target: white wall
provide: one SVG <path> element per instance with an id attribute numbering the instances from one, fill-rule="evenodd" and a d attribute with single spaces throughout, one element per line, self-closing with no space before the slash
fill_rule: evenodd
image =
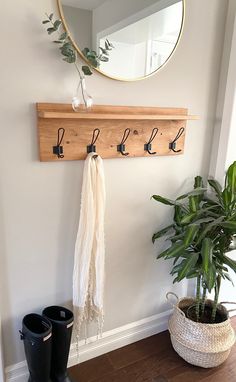
<path id="1" fill-rule="evenodd" d="M 236 159 L 235 143 L 236 141 L 236 131 L 235 127 L 236 123 L 236 74 L 235 70 L 236 64 L 236 3 L 234 0 L 230 0 L 228 10 L 226 27 L 220 81 L 220 85 L 218 94 L 217 111 L 217 117 L 215 125 L 210 168 L 210 174 L 216 178 L 223 186 L 225 173 L 227 169 Z M 227 301 L 236 302 L 236 292 L 235 288 L 236 282 L 236 275 L 232 270 L 228 270 L 235 286 L 223 279 L 220 294 L 220 301 Z M 236 250 L 228 254 L 232 259 L 236 260 Z"/>
<path id="2" fill-rule="evenodd" d="M 3 2 L 1 6 L 2 18 L 0 25 L 2 39 L 1 45 L 0 78 L 1 86 L 0 101 L 1 105 L 0 196 L 0 279 L 1 306 L 6 365 L 10 365 L 25 359 L 18 332 L 23 315 L 31 311 L 40 312 L 45 305 L 68 303 L 71 299 L 73 256 L 74 243 L 78 224 L 83 162 L 39 163 L 38 157 L 35 102 L 70 102 L 77 83 L 77 77 L 73 67 L 61 61 L 55 45 L 50 43 L 41 23 L 45 12 L 55 11 L 56 7 L 54 0 L 31 1 L 23 0 L 19 3 Z M 105 331 L 164 311 L 169 308 L 165 300 L 166 291 L 173 289 L 181 295 L 186 293 L 185 285 L 172 286 L 172 279 L 169 275 L 169 263 L 155 261 L 157 250 L 151 243 L 152 233 L 168 222 L 170 215 L 169 209 L 149 200 L 152 194 L 157 193 L 174 197 L 189 186 L 189 182 L 195 174 L 208 174 L 210 152 L 223 37 L 227 1 L 188 0 L 184 34 L 175 55 L 165 68 L 155 76 L 143 81 L 131 83 L 116 82 L 95 74 L 88 82 L 88 87 L 96 102 L 102 104 L 114 104 L 189 107 L 190 112 L 200 116 L 200 122 L 188 122 L 185 154 L 177 157 L 165 157 L 105 160 L 107 196 L 106 231 L 106 282 L 105 305 L 106 314 Z"/>

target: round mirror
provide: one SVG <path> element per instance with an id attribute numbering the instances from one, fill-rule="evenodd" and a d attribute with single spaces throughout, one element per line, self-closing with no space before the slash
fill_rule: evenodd
<path id="1" fill-rule="evenodd" d="M 61 19 L 66 30 L 79 54 L 97 70 L 108 77 L 119 80 L 130 81 L 142 79 L 158 71 L 169 59 L 177 47 L 183 27 L 185 5 L 183 0 L 68 0 L 57 0 Z"/>

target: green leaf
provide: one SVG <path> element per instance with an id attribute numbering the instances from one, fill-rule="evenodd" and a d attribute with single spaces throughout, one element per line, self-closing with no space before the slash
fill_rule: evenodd
<path id="1" fill-rule="evenodd" d="M 236 273 L 236 261 L 229 258 L 229 257 L 225 255 L 224 254 L 221 258 L 224 264 L 226 264 L 228 266 Z"/>
<path id="2" fill-rule="evenodd" d="M 168 226 L 154 234 L 152 237 L 152 242 L 154 243 L 156 239 L 157 239 L 163 236 L 172 229 L 173 229 L 173 225 L 169 225 L 171 226 Z"/>
<path id="3" fill-rule="evenodd" d="M 96 59 L 92 57 L 87 57 L 88 60 L 91 65 L 96 68 L 98 67 L 98 63 L 97 59 Z"/>
<path id="4" fill-rule="evenodd" d="M 178 203 L 180 205 L 175 205 L 174 208 L 175 213 L 174 214 L 174 220 L 179 228 L 180 229 L 182 229 L 182 225 L 181 220 L 186 213 L 188 214 L 189 211 L 188 210 L 185 206 Z"/>
<path id="5" fill-rule="evenodd" d="M 76 61 L 76 57 L 74 55 L 70 55 L 68 56 L 63 58 L 63 60 L 67 62 L 68 63 L 74 63 Z"/>
<path id="6" fill-rule="evenodd" d="M 106 41 L 110 48 L 115 48 L 113 44 L 107 39 L 106 40 Z"/>
<path id="7" fill-rule="evenodd" d="M 87 47 L 83 49 L 82 52 L 85 57 L 87 57 L 87 55 L 89 52 L 90 51 L 89 48 L 88 49 Z"/>
<path id="8" fill-rule="evenodd" d="M 178 276 L 178 281 L 180 281 L 186 277 L 190 272 L 192 272 L 198 260 L 199 256 L 198 254 L 192 254 L 190 257 L 185 260 L 184 261 L 182 269 L 179 273 Z"/>
<path id="9" fill-rule="evenodd" d="M 199 230 L 199 226 L 194 224 L 192 225 L 190 225 L 187 227 L 184 239 L 184 243 L 186 247 L 190 245 L 193 241 L 197 234 Z"/>
<path id="10" fill-rule="evenodd" d="M 204 218 L 201 218 L 197 220 L 194 221 L 194 224 L 198 224 L 199 225 L 204 223 L 208 223 L 214 221 L 214 218 L 212 217 L 208 217 Z"/>
<path id="11" fill-rule="evenodd" d="M 64 32 L 64 34 L 63 32 L 59 38 L 60 41 L 61 39 L 61 41 L 66 39 L 68 36 L 67 32 Z"/>
<path id="12" fill-rule="evenodd" d="M 234 287 L 234 283 L 232 279 L 228 273 L 223 273 L 223 277 L 224 277 L 229 281 L 231 282 Z"/>
<path id="13" fill-rule="evenodd" d="M 212 263 L 208 270 L 208 273 L 204 275 L 204 278 L 209 292 L 211 292 L 211 291 L 215 285 L 216 281 L 216 270 L 214 264 L 215 263 Z"/>
<path id="14" fill-rule="evenodd" d="M 164 257 L 168 259 L 175 257 L 182 254 L 185 249 L 185 245 L 183 244 L 175 243 L 169 248 L 160 254 L 158 255 L 157 259 Z"/>
<path id="15" fill-rule="evenodd" d="M 100 61 L 105 62 L 109 62 L 109 58 L 105 56 L 100 56 L 99 60 L 100 58 Z"/>
<path id="16" fill-rule="evenodd" d="M 57 30 L 53 27 L 51 27 L 47 29 L 48 34 L 50 35 L 56 31 Z"/>
<path id="17" fill-rule="evenodd" d="M 202 259 L 202 265 L 205 275 L 207 275 L 212 264 L 212 258 L 214 245 L 212 240 L 209 238 L 205 238 L 202 243 L 201 253 Z"/>
<path id="18" fill-rule="evenodd" d="M 221 199 L 222 188 L 219 182 L 213 179 L 209 179 L 208 182 L 209 184 L 214 190 L 218 196 L 219 199 Z"/>
<path id="19" fill-rule="evenodd" d="M 53 43 L 60 44 L 62 44 L 62 41 L 56 40 L 54 41 L 53 42 Z"/>
<path id="20" fill-rule="evenodd" d="M 199 276 L 199 272 L 194 270 L 194 271 L 188 273 L 186 277 L 188 279 L 197 278 Z"/>
<path id="21" fill-rule="evenodd" d="M 208 189 L 204 188 L 198 187 L 200 188 L 197 188 L 194 190 L 183 195 L 182 195 L 175 200 L 181 200 L 186 198 L 190 196 L 194 196 L 203 195 L 205 191 L 208 191 L 206 190 Z"/>
<path id="22" fill-rule="evenodd" d="M 42 21 L 42 24 L 46 24 L 50 22 L 49 20 L 46 20 Z"/>
<path id="23" fill-rule="evenodd" d="M 197 199 L 196 196 L 189 196 L 189 206 L 190 212 L 194 212 L 194 214 L 197 210 L 199 205 L 199 203 Z"/>
<path id="24" fill-rule="evenodd" d="M 183 261 L 179 264 L 173 267 L 171 273 L 169 274 L 174 275 L 176 273 L 177 273 L 182 270 L 183 266 L 185 262 L 185 260 L 181 260 Z"/>
<path id="25" fill-rule="evenodd" d="M 194 212 L 195 213 L 191 213 L 184 216 L 181 220 L 181 224 L 185 225 L 186 224 L 190 224 L 188 223 L 192 222 L 192 220 L 196 217 L 196 213 Z"/>
<path id="26" fill-rule="evenodd" d="M 109 52 L 107 51 L 108 50 L 101 47 L 98 48 L 101 50 L 102 54 L 108 56 L 109 54 Z"/>
<path id="27" fill-rule="evenodd" d="M 228 189 L 224 189 L 223 193 L 222 191 L 222 196 L 223 202 L 226 212 L 228 212 L 230 207 L 231 201 L 231 195 L 229 190 Z"/>
<path id="28" fill-rule="evenodd" d="M 226 180 L 225 178 L 227 188 L 229 188 L 231 195 L 232 193 L 235 197 L 236 189 L 236 160 L 228 169 L 226 176 Z"/>
<path id="29" fill-rule="evenodd" d="M 88 66 L 82 66 L 82 70 L 85 75 L 92 75 L 93 74 L 91 70 Z"/>
<path id="30" fill-rule="evenodd" d="M 214 227 L 220 224 L 224 218 L 225 217 L 221 216 L 218 218 L 213 220 L 213 221 L 206 225 L 206 226 L 201 233 L 197 239 L 196 245 L 199 245 L 212 229 Z"/>
<path id="31" fill-rule="evenodd" d="M 52 13 L 49 15 L 49 19 L 52 20 L 53 18 L 53 13 Z"/>
<path id="32" fill-rule="evenodd" d="M 196 176 L 195 179 L 194 185 L 194 189 L 201 188 L 203 188 L 203 181 L 201 176 Z"/>
<path id="33" fill-rule="evenodd" d="M 181 206 L 181 203 L 179 203 L 175 201 L 161 197 L 160 195 L 153 195 L 152 198 L 157 201 L 161 203 L 166 205 L 173 206 L 177 205 Z"/>
<path id="34" fill-rule="evenodd" d="M 183 240 L 185 233 L 182 233 L 178 234 L 173 235 L 175 236 L 167 237 L 166 240 L 167 242 L 168 240 L 172 242 L 173 243 L 177 242 L 178 241 Z"/>
<path id="35" fill-rule="evenodd" d="M 94 59 L 98 57 L 96 52 L 94 51 L 89 51 L 87 54 L 87 58 L 93 58 Z"/>
<path id="36" fill-rule="evenodd" d="M 57 31 L 62 22 L 60 21 L 62 20 L 56 20 L 54 23 L 54 27 Z"/>
<path id="37" fill-rule="evenodd" d="M 236 221 L 223 221 L 225 222 L 221 222 L 219 225 L 225 228 L 227 228 L 233 230 L 236 235 Z"/>

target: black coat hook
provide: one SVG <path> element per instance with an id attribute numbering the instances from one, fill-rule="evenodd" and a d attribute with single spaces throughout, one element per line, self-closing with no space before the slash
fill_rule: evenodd
<path id="1" fill-rule="evenodd" d="M 152 131 L 150 138 L 147 144 L 144 144 L 144 150 L 148 152 L 150 155 L 154 155 L 157 153 L 155 152 L 151 152 L 152 148 L 152 143 L 156 136 L 159 130 L 158 128 L 154 128 Z"/>
<path id="2" fill-rule="evenodd" d="M 181 137 L 185 130 L 185 128 L 181 127 L 183 128 L 180 128 L 174 140 L 175 141 L 172 141 L 169 145 L 169 149 L 176 153 L 183 151 L 181 149 L 177 150 L 176 149 L 176 144 L 177 140 Z"/>
<path id="3" fill-rule="evenodd" d="M 55 146 L 53 146 L 53 154 L 57 155 L 59 159 L 60 159 L 64 158 L 63 151 L 63 146 L 61 145 L 64 137 L 65 131 L 65 129 L 63 128 L 59 128 L 58 131 L 57 145 Z"/>
<path id="4" fill-rule="evenodd" d="M 98 138 L 100 133 L 100 129 L 96 128 L 98 129 L 94 129 L 93 134 L 92 140 L 90 145 L 87 146 L 87 153 L 96 152 L 96 148 L 95 144 Z"/>
<path id="5" fill-rule="evenodd" d="M 130 153 L 125 153 L 125 143 L 127 140 L 130 134 L 131 131 L 128 127 L 124 132 L 122 140 L 120 144 L 118 145 L 117 146 L 117 151 L 121 153 L 124 156 L 128 156 L 129 154 Z"/>

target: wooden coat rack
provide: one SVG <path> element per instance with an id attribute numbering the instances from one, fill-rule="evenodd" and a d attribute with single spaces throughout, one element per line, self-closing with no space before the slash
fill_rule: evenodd
<path id="1" fill-rule="evenodd" d="M 184 108 L 131 107 L 123 106 L 102 106 L 96 105 L 89 111 L 73 112 L 71 105 L 63 104 L 37 103 L 40 161 L 83 160 L 87 155 L 87 148 L 92 142 L 95 132 L 97 136 L 96 145 L 96 152 L 103 158 L 113 158 L 144 157 L 166 155 L 176 155 L 183 154 L 187 120 L 195 120 L 199 117 L 188 115 L 188 110 Z M 123 154 L 129 154 L 124 155 L 117 149 L 124 149 Z"/>

